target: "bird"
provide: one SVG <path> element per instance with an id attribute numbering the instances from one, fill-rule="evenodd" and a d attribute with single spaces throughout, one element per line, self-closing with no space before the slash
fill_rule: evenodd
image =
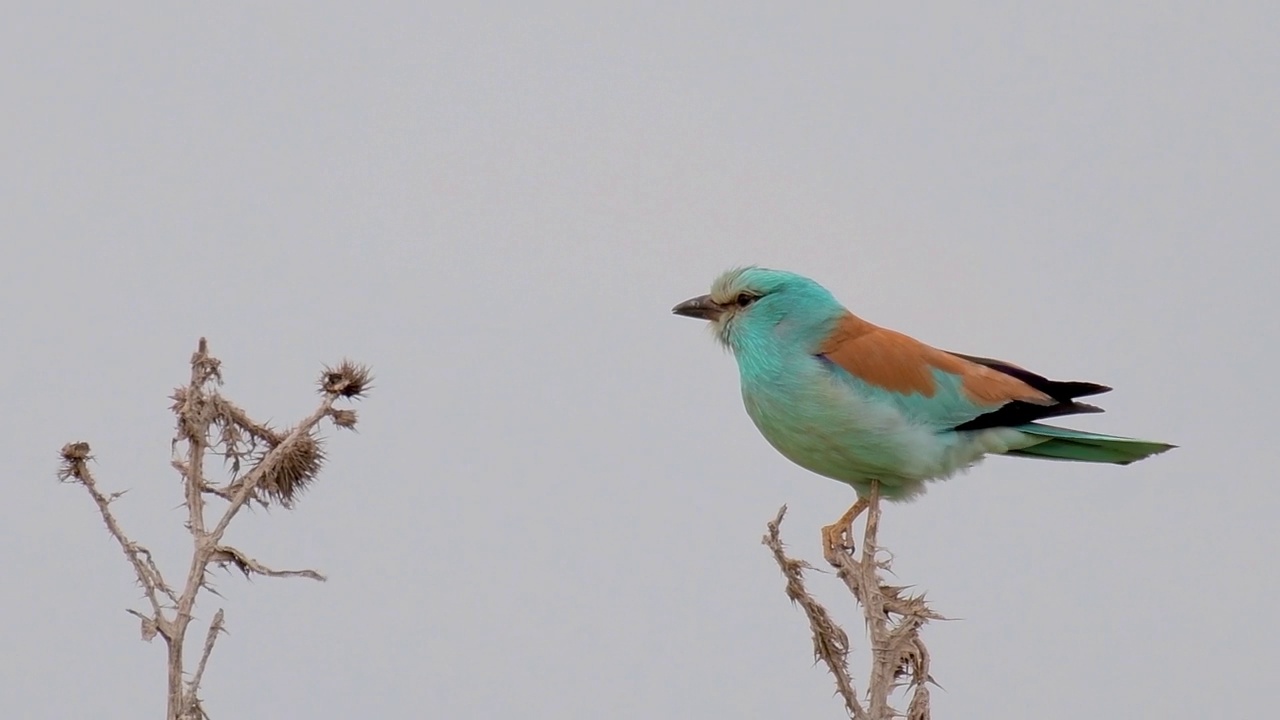
<path id="1" fill-rule="evenodd" d="M 673 314 L 708 321 L 716 339 L 734 354 L 739 371 L 742 400 L 748 415 L 763 437 L 784 457 L 809 471 L 853 486 L 858 499 L 841 520 L 823 530 L 829 543 L 840 525 L 847 527 L 875 494 L 889 501 L 910 501 L 924 493 L 929 482 L 944 480 L 991 455 L 1125 465 L 1177 447 L 1167 443 L 1100 434 L 1044 424 L 1041 419 L 1103 411 L 1078 399 L 1111 391 L 1111 387 L 1091 382 L 1051 380 L 1010 362 L 938 349 L 897 331 L 878 326 L 852 313 L 817 281 L 789 271 L 749 266 L 727 270 L 713 282 L 710 293 L 681 302 L 672 309 Z"/>

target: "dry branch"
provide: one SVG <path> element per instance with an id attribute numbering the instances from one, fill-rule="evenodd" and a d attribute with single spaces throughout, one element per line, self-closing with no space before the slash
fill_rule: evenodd
<path id="1" fill-rule="evenodd" d="M 228 546 L 216 546 L 210 560 L 221 565 L 232 564 L 248 578 L 253 574 L 275 577 L 304 577 L 322 582 L 328 580 L 325 576 L 313 570 L 306 569 L 300 570 L 274 570 L 263 565 L 236 548 Z"/>
<path id="2" fill-rule="evenodd" d="M 915 720 L 930 719 L 930 657 L 919 631 L 928 621 L 946 619 L 929 608 L 923 594 L 906 594 L 907 588 L 886 584 L 880 572 L 889 572 L 891 560 L 881 558 L 877 539 L 881 512 L 878 482 L 873 484 L 870 496 L 860 501 L 838 523 L 824 531 L 824 556 L 862 609 L 870 643 L 871 662 L 865 697 L 860 702 L 848 671 L 849 638 L 825 609 L 805 588 L 802 572 L 813 566 L 785 555 L 780 537 L 780 525 L 786 510 L 785 505 L 769 525 L 763 543 L 769 547 L 787 582 L 786 593 L 793 603 L 801 606 L 809 620 L 816 658 L 823 661 L 832 675 L 849 717 L 858 720 L 888 720 L 897 716 Z M 852 523 L 863 505 L 867 514 L 860 553 L 854 554 Z M 894 692 L 902 688 L 909 699 L 905 716 L 889 705 Z"/>
<path id="3" fill-rule="evenodd" d="M 832 676 L 849 716 L 858 720 L 867 720 L 869 716 L 859 701 L 849 672 L 847 659 L 850 647 L 847 634 L 831 617 L 828 611 L 807 590 L 804 584 L 803 571 L 813 567 L 806 562 L 787 557 L 780 536 L 780 526 L 787 509 L 784 504 L 779 510 L 774 520 L 769 522 L 762 542 L 770 549 L 786 580 L 786 594 L 793 604 L 798 604 L 805 613 L 810 623 L 815 659 L 824 662 Z"/>
<path id="4" fill-rule="evenodd" d="M 160 635 L 166 643 L 168 658 L 168 720 L 207 720 L 198 692 L 218 634 L 225 633 L 223 609 L 218 610 L 209 626 L 194 674 L 186 681 L 184 645 L 198 595 L 202 589 L 218 594 L 207 583 L 210 565 L 233 565 L 247 577 L 255 574 L 270 577 L 303 577 L 323 581 L 326 577 L 314 570 L 275 570 L 222 541 L 230 524 L 248 503 L 276 504 L 291 510 L 300 493 L 315 482 L 325 460 L 318 425 L 328 418 L 338 428 L 353 429 L 358 421 L 354 410 L 334 408 L 335 402 L 362 398 L 373 385 L 369 368 L 347 361 L 324 369 L 318 383 L 323 398 L 315 411 L 289 430 L 279 431 L 252 419 L 246 412 L 218 392 L 222 382 L 221 362 L 210 355 L 203 337 L 191 359 L 190 381 L 172 394 L 176 425 L 171 466 L 182 476 L 187 529 L 192 539 L 192 554 L 180 595 L 167 583 L 148 550 L 125 535 L 109 506 L 125 492 L 103 494 L 89 469 L 90 445 L 79 441 L 62 447 L 59 480 L 81 484 L 93 499 L 109 531 L 130 562 L 151 608 L 149 612 L 127 610 L 140 619 L 144 641 Z M 221 482 L 209 479 L 204 461 L 211 454 L 221 457 L 231 473 Z M 210 530 L 208 519 L 209 502 L 223 501 Z"/>
<path id="5" fill-rule="evenodd" d="M 148 640 L 158 631 L 168 637 L 169 625 L 162 610 L 161 595 L 170 600 L 176 605 L 177 599 L 164 581 L 149 552 L 127 537 L 109 508 L 113 498 L 104 495 L 98 488 L 96 480 L 88 467 L 88 462 L 92 459 L 90 444 L 83 442 L 67 443 L 61 450 L 62 465 L 57 476 L 61 481 L 80 483 L 93 499 L 110 534 L 121 547 L 134 569 L 136 577 L 152 608 L 152 616 L 144 616 L 133 610 L 133 614 L 143 618 L 143 637 Z"/>

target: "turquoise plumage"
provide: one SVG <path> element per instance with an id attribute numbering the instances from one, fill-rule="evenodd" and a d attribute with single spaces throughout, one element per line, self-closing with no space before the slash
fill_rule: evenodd
<path id="1" fill-rule="evenodd" d="M 1111 390 L 1095 383 L 1053 381 L 1007 362 L 939 350 L 854 316 L 817 282 L 790 272 L 750 267 L 727 271 L 716 280 L 710 293 L 675 306 L 675 314 L 709 320 L 718 340 L 732 350 L 738 365 L 745 408 L 762 435 L 786 458 L 818 474 L 850 484 L 865 498 L 874 479 L 880 481 L 884 497 L 905 501 L 924 491 L 926 482 L 943 479 L 991 454 L 1048 459 L 1126 464 L 1175 447 L 1169 444 L 1072 430 L 1035 422 L 1053 416 L 1102 411 L 1077 399 Z"/>

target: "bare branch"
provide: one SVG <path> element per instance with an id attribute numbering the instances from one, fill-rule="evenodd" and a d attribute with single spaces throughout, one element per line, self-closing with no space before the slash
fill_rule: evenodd
<path id="1" fill-rule="evenodd" d="M 226 488 L 210 484 L 205 484 L 201 489 L 204 493 L 216 496 L 227 502 L 232 501 L 234 494 L 230 488 Z"/>
<path id="2" fill-rule="evenodd" d="M 262 442 L 279 443 L 282 439 L 282 435 L 268 425 L 260 423 L 254 420 L 242 409 L 228 399 L 220 395 L 214 395 L 210 400 L 215 411 L 215 416 L 227 427 L 243 430 L 252 438 Z"/>
<path id="3" fill-rule="evenodd" d="M 92 457 L 88 443 L 70 443 L 62 448 L 58 479 L 83 485 L 97 505 L 109 532 L 124 550 L 151 605 L 152 614 L 129 610 L 140 621 L 142 638 L 149 641 L 159 634 L 166 643 L 168 679 L 168 720 L 208 720 L 198 692 L 218 635 L 225 632 L 223 610 L 218 610 L 208 629 L 194 675 L 186 679 L 184 645 L 200 590 L 218 594 L 210 581 L 210 565 L 233 565 L 248 577 L 255 574 L 270 577 L 303 577 L 323 582 L 326 578 L 314 569 L 275 570 L 238 549 L 221 543 L 232 520 L 248 503 L 278 504 L 290 509 L 299 494 L 317 479 L 325 458 L 317 426 L 327 419 L 340 429 L 354 429 L 357 419 L 354 410 L 334 408 L 336 401 L 363 398 L 371 387 L 372 375 L 367 367 L 347 361 L 326 370 L 319 381 L 323 397 L 318 407 L 295 427 L 280 431 L 250 418 L 246 412 L 218 392 L 222 383 L 221 362 L 209 353 L 207 341 L 202 337 L 192 358 L 189 383 L 173 391 L 171 409 L 177 419 L 170 463 L 182 478 L 187 530 L 191 536 L 192 552 L 182 593 L 177 593 L 164 580 L 150 552 L 124 535 L 108 505 L 125 493 L 102 494 L 87 466 Z M 206 477 L 205 461 L 210 454 L 221 455 L 231 474 L 226 481 L 212 482 Z M 206 521 L 206 505 L 214 496 L 227 503 L 211 529 Z M 253 463 L 247 472 L 240 472 L 246 460 Z"/>
<path id="4" fill-rule="evenodd" d="M 843 700 L 849 717 L 858 720 L 868 720 L 869 716 L 858 700 L 848 669 L 849 640 L 846 633 L 831 617 L 828 611 L 804 588 L 803 571 L 813 567 L 804 561 L 787 557 L 780 536 L 780 526 L 788 508 L 783 504 L 774 520 L 767 524 L 768 531 L 762 541 L 771 551 L 787 582 L 785 592 L 793 604 L 798 604 L 806 614 L 811 628 L 815 659 L 823 661 L 834 679 L 838 693 Z"/>
<path id="5" fill-rule="evenodd" d="M 151 622 L 159 632 L 168 636 L 169 624 L 163 614 L 160 599 L 161 593 L 172 599 L 173 593 L 166 585 L 160 572 L 151 559 L 150 552 L 127 537 L 110 509 L 111 498 L 105 495 L 98 489 L 96 481 L 88 467 L 88 461 L 92 459 L 89 443 L 78 442 L 65 445 L 61 450 L 62 466 L 58 475 L 62 481 L 76 482 L 83 486 L 93 499 L 110 534 L 118 543 L 133 567 L 137 578 L 152 608 Z M 140 617 L 144 617 L 144 638 L 148 639 L 145 617 L 135 612 Z"/>
<path id="6" fill-rule="evenodd" d="M 274 570 L 264 565 L 235 548 L 228 546 L 216 546 L 210 558 L 211 562 L 223 565 L 232 564 L 248 578 L 251 574 L 255 574 L 272 577 L 303 577 L 323 582 L 328 579 L 319 572 L 310 569 L 294 570 Z"/>
<path id="7" fill-rule="evenodd" d="M 193 550 L 184 587 L 178 602 L 174 620 L 174 633 L 168 645 L 168 680 L 169 720 L 201 716 L 193 693 L 189 699 L 183 685 L 184 649 L 186 634 L 208 562 L 209 547 L 204 516 L 205 487 L 204 459 L 209 449 L 209 431 L 214 419 L 214 409 L 207 387 L 222 384 L 221 362 L 209 353 L 206 338 L 200 338 L 197 349 L 190 359 L 191 370 L 189 384 L 174 391 L 172 408 L 177 420 L 177 430 L 172 446 L 176 453 L 179 443 L 186 443 L 186 460 L 175 460 L 175 467 L 180 466 L 183 474 L 185 503 L 188 513 L 186 527 L 192 537 Z"/>
<path id="8" fill-rule="evenodd" d="M 138 555 L 142 557 L 157 589 L 161 592 L 169 599 L 173 606 L 177 605 L 178 599 L 173 590 L 166 585 L 158 567 L 155 563 L 150 551 L 146 548 L 134 543 L 133 545 Z"/>
<path id="9" fill-rule="evenodd" d="M 218 635 L 225 632 L 224 623 L 224 610 L 219 608 L 207 630 L 204 646 L 195 671 L 187 686 L 187 692 L 191 701 L 188 706 L 199 706 L 195 698 L 201 684 L 204 673 Z"/>

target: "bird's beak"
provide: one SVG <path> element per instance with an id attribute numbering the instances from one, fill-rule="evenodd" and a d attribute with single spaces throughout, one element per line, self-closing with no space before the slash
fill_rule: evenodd
<path id="1" fill-rule="evenodd" d="M 713 301 L 709 295 L 703 295 L 685 301 L 675 306 L 672 310 L 673 314 L 704 320 L 715 321 L 723 314 L 725 308 Z"/>

